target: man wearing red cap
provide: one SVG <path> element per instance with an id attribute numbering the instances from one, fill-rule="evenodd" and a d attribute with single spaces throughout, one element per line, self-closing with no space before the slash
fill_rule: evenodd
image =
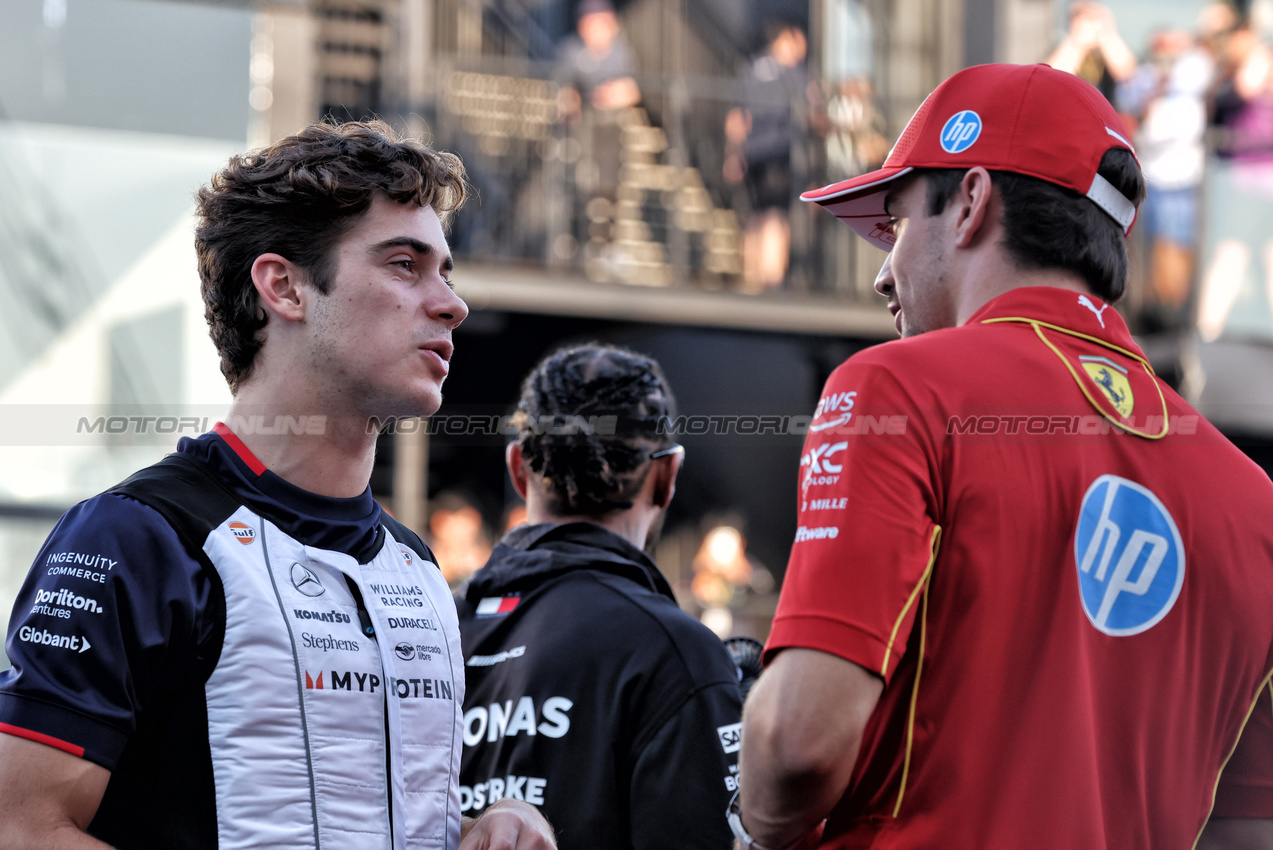
<path id="1" fill-rule="evenodd" d="M 1124 243 L 1145 186 L 1118 117 L 1093 86 L 1045 66 L 987 65 L 958 72 L 926 98 L 881 170 L 806 195 L 890 253 L 876 281 L 904 339 L 865 350 L 832 373 L 815 413 L 800 466 L 799 527 L 759 681 L 745 710 L 740 786 L 728 817 L 743 848 L 1179 848 L 1272 846 L 1273 825 L 1273 628 L 1273 483 L 1158 378 L 1111 304 L 1122 295 L 1127 263 Z"/>

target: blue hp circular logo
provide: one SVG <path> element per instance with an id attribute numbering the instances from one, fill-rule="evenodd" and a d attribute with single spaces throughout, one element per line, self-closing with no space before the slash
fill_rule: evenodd
<path id="1" fill-rule="evenodd" d="M 1075 556 L 1082 602 L 1087 617 L 1099 631 L 1115 636 L 1128 636 L 1148 630 L 1166 616 L 1180 595 L 1185 571 L 1185 556 L 1181 537 L 1172 516 L 1152 491 L 1134 482 L 1114 475 L 1102 475 L 1089 487 L 1083 499 L 1075 535 Z"/>
<path id="2" fill-rule="evenodd" d="M 945 124 L 941 132 L 940 143 L 944 151 L 951 154 L 961 153 L 969 149 L 979 138 L 982 128 L 982 120 L 978 114 L 970 110 L 965 110 L 952 115 Z"/>

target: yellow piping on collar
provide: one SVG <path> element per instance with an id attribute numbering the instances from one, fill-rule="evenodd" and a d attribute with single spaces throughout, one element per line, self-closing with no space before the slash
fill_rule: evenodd
<path id="1" fill-rule="evenodd" d="M 1096 410 L 1107 420 L 1125 432 L 1151 440 L 1161 439 L 1169 433 L 1169 415 L 1166 401 L 1151 364 L 1143 357 L 1131 351 L 1096 337 L 1035 319 L 1020 317 L 1002 317 L 982 320 L 982 324 L 1012 322 L 1029 324 L 1044 343 L 1063 363 L 1084 395 Z M 1138 430 L 1122 423 L 1106 411 L 1092 395 L 1070 362 L 1046 336 L 1043 332 L 1045 328 L 1085 340 L 1122 354 L 1138 362 L 1148 374 L 1158 393 L 1163 411 L 1163 425 L 1160 433 L 1152 434 Z"/>

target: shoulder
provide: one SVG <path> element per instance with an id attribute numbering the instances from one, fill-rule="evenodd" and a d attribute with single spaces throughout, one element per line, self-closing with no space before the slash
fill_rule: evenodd
<path id="1" fill-rule="evenodd" d="M 650 657 L 675 658 L 682 660 L 691 677 L 709 680 L 722 676 L 736 677 L 736 670 L 721 640 L 708 628 L 685 612 L 672 600 L 624 578 L 597 573 L 585 573 L 613 595 L 614 602 L 607 616 L 615 618 L 633 642 L 652 651 Z"/>
<path id="2" fill-rule="evenodd" d="M 416 533 L 412 531 L 406 526 L 393 518 L 382 510 L 381 522 L 397 543 L 410 549 L 431 563 L 437 565 L 437 559 L 430 549 Z"/>

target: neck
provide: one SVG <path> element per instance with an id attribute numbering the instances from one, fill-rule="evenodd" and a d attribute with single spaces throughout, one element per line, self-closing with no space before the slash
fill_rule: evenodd
<path id="1" fill-rule="evenodd" d="M 377 435 L 364 418 L 332 416 L 314 412 L 322 406 L 296 403 L 287 392 L 250 384 L 239 388 L 225 422 L 255 456 L 272 472 L 297 487 L 324 496 L 348 498 L 360 495 L 366 490 L 372 470 Z"/>
<path id="2" fill-rule="evenodd" d="M 1012 264 L 1007 256 L 997 253 L 984 256 L 980 262 L 970 263 L 963 278 L 967 285 L 956 288 L 955 319 L 956 326 L 964 324 L 990 300 L 1015 289 L 1040 286 L 1066 289 L 1093 297 L 1092 290 L 1082 278 L 1075 274 L 1055 269 L 1035 270 L 1031 269 L 1023 270 Z"/>
<path id="3" fill-rule="evenodd" d="M 528 492 L 527 507 L 527 521 L 532 524 L 546 523 L 561 524 L 571 522 L 588 522 L 603 527 L 626 540 L 639 550 L 644 550 L 654 518 L 657 512 L 652 509 L 643 509 L 639 506 L 612 512 L 602 516 L 556 514 L 548 510 L 544 504 L 532 494 Z"/>

